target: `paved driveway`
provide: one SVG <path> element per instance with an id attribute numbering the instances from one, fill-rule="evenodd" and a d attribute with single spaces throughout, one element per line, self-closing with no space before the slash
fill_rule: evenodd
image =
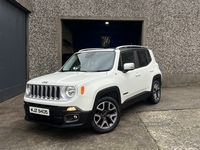
<path id="1" fill-rule="evenodd" d="M 154 150 L 158 149 L 169 150 L 169 149 L 174 150 L 186 149 L 191 150 L 196 150 L 200 149 L 200 86 L 187 86 L 189 87 L 165 88 L 162 89 L 162 98 L 160 103 L 156 105 L 150 105 L 143 101 L 136 104 L 122 111 L 121 121 L 118 126 L 113 132 L 105 134 L 98 134 L 92 130 L 78 129 L 61 129 L 40 125 L 33 123 L 24 121 L 23 98 L 23 94 L 17 96 L 4 102 L 0 103 L 0 150 L 6 149 L 11 150 L 19 149 L 26 150 L 59 150 L 91 150 L 95 149 L 118 150 L 126 150 L 141 149 Z"/>

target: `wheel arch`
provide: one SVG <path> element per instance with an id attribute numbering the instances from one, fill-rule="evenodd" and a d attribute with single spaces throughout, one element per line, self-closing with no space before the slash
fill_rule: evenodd
<path id="1" fill-rule="evenodd" d="M 154 86 L 154 82 L 157 81 L 160 83 L 160 87 L 161 87 L 162 83 L 161 77 L 162 79 L 161 74 L 156 74 L 158 75 L 155 75 L 152 82 L 151 91 L 151 95 L 147 98 L 147 102 L 149 102 L 151 104 L 157 104 L 160 100 L 160 97 L 161 93 L 160 89 L 157 91 L 155 92 L 158 93 L 156 92 L 160 93 L 155 95 L 157 95 L 156 98 L 157 96 L 158 98 L 158 94 L 159 96 L 159 99 L 155 98 L 153 93 L 154 89 L 153 91 Z"/>
<path id="2" fill-rule="evenodd" d="M 89 117 L 88 116 L 88 121 L 91 122 L 92 122 L 92 119 L 95 112 L 96 107 L 99 101 L 99 99 L 103 98 L 104 97 L 109 96 L 115 99 L 119 105 L 120 111 L 121 109 L 121 105 L 122 107 L 121 102 L 121 96 L 120 91 L 118 86 L 110 86 L 112 87 L 108 87 L 104 89 L 103 89 L 98 92 L 97 93 L 95 97 L 94 104 L 93 102 L 93 107 Z"/>
<path id="3" fill-rule="evenodd" d="M 95 101 L 95 103 L 97 103 L 99 99 L 100 99 L 107 96 L 111 97 L 117 101 L 120 106 L 121 104 L 121 97 L 119 88 L 116 86 L 111 86 L 113 87 L 109 87 L 101 90 L 96 94 Z"/>
<path id="4" fill-rule="evenodd" d="M 153 79 L 152 83 L 156 80 L 158 80 L 159 81 L 161 85 L 159 86 L 162 86 L 162 79 L 160 78 L 162 78 L 161 74 L 158 74 L 154 76 Z"/>

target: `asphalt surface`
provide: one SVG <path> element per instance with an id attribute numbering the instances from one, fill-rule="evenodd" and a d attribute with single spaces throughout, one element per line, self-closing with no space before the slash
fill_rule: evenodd
<path id="1" fill-rule="evenodd" d="M 23 97 L 23 93 L 6 101 L 0 103 L 0 150 L 76 150 L 92 150 L 96 149 L 115 150 L 158 150 L 180 150 L 184 149 L 189 150 L 200 150 L 200 85 L 198 86 L 193 86 L 170 88 L 162 88 L 162 98 L 159 104 L 155 105 L 150 105 L 143 101 L 129 107 L 122 111 L 121 120 L 116 129 L 112 132 L 105 134 L 99 134 L 91 129 L 88 130 L 84 129 L 60 129 L 29 122 L 24 120 Z"/>

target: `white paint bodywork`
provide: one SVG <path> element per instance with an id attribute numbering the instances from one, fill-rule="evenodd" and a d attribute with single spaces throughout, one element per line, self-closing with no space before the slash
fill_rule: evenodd
<path id="1" fill-rule="evenodd" d="M 157 74 L 161 74 L 161 73 L 155 60 L 153 54 L 151 50 L 149 50 L 152 60 L 150 64 L 147 66 L 140 68 L 128 71 L 129 72 L 124 73 L 118 70 L 118 66 L 120 51 L 115 49 L 116 54 L 113 68 L 109 71 L 103 72 L 58 72 L 33 79 L 27 82 L 27 84 L 46 85 L 54 85 L 63 87 L 68 86 L 76 86 L 76 95 L 72 99 L 58 100 L 40 99 L 27 97 L 25 94 L 23 101 L 38 104 L 48 105 L 55 106 L 63 106 L 61 107 L 70 106 L 75 106 L 79 108 L 84 111 L 88 111 L 92 110 L 96 95 L 100 91 L 109 87 L 116 86 L 120 89 L 121 103 L 122 103 L 127 99 L 131 97 L 144 91 L 151 91 L 152 81 L 153 77 Z M 81 94 L 81 87 L 84 86 L 85 90 L 84 94 Z"/>

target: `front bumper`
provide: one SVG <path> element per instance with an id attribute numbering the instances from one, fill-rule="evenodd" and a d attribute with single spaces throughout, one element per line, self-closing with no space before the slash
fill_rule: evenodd
<path id="1" fill-rule="evenodd" d="M 61 128 L 76 127 L 82 127 L 86 128 L 90 126 L 91 125 L 92 117 L 92 111 L 83 111 L 78 108 L 77 109 L 76 111 L 70 111 L 72 112 L 67 111 L 67 108 L 69 107 L 64 107 L 52 106 L 36 104 L 25 102 L 24 101 L 25 116 L 25 120 L 38 123 L 52 126 Z M 49 109 L 50 116 L 46 116 L 37 114 L 34 114 L 29 112 L 29 108 L 30 106 L 35 107 L 47 109 Z"/>

